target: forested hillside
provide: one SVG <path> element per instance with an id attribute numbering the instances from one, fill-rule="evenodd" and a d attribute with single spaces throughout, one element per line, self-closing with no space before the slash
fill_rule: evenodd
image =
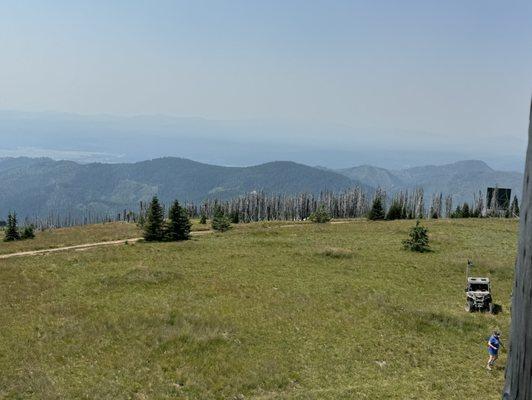
<path id="1" fill-rule="evenodd" d="M 20 218 L 31 217 L 48 217 L 51 213 L 64 215 L 85 216 L 89 214 L 112 215 L 125 209 L 138 210 L 139 201 L 147 201 L 157 194 L 163 203 L 168 203 L 176 198 L 183 202 L 199 203 L 209 199 L 225 200 L 255 191 L 261 191 L 267 194 L 316 194 L 327 191 L 338 192 L 357 186 L 370 196 L 375 188 L 382 188 L 390 197 L 400 191 L 422 188 L 425 192 L 427 206 L 433 192 L 453 196 L 454 204 L 472 200 L 474 195 L 481 191 L 485 194 L 487 186 L 509 187 L 519 198 L 521 193 L 522 173 L 495 171 L 482 161 L 466 161 L 440 166 L 427 166 L 395 171 L 369 166 L 362 166 L 336 171 L 312 167 L 292 162 L 279 161 L 248 167 L 227 167 L 205 164 L 181 158 L 168 157 L 135 163 L 106 164 L 102 163 L 81 164 L 70 161 L 57 161 L 47 158 L 5 158 L 0 160 L 0 219 L 4 218 L 10 210 L 16 210 Z"/>
<path id="2" fill-rule="evenodd" d="M 126 208 L 137 210 L 139 201 L 146 201 L 157 194 L 164 203 L 177 198 L 183 201 L 200 202 L 209 198 L 226 199 L 257 190 L 267 193 L 317 193 L 321 191 L 339 191 L 357 185 L 354 181 L 335 172 L 322 170 L 291 162 L 275 162 L 249 167 L 224 167 L 204 164 L 181 158 L 163 158 L 130 164 L 80 164 L 69 161 L 56 161 L 45 158 L 34 159 L 26 158 L 7 158 L 0 161 L 0 212 L 3 217 L 10 210 L 16 210 L 20 217 L 45 216 L 51 213 L 62 213 L 83 214 L 87 212 L 112 214 Z"/>

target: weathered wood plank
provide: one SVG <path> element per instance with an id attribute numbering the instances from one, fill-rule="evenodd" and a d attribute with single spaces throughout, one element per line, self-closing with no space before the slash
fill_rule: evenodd
<path id="1" fill-rule="evenodd" d="M 529 132 L 529 141 L 527 153 L 523 189 L 523 193 L 520 224 L 520 232 L 518 253 L 515 271 L 515 282 L 513 290 L 512 309 L 512 315 L 509 356 L 506 371 L 506 382 L 503 394 L 503 400 L 532 400 L 532 394 L 532 180 L 532 103 L 531 101 Z"/>

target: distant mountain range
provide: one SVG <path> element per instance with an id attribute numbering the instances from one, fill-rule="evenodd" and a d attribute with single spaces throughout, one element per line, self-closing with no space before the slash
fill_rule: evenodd
<path id="1" fill-rule="evenodd" d="M 278 194 L 317 193 L 328 190 L 337 192 L 359 185 L 369 193 L 379 186 L 391 194 L 400 190 L 424 187 L 428 198 L 434 191 L 452 194 L 457 202 L 471 199 L 478 190 L 485 192 L 487 186 L 510 187 L 519 197 L 521 192 L 522 173 L 495 171 L 482 161 L 465 161 L 447 165 L 419 167 L 396 171 L 369 166 L 362 166 L 339 170 L 330 170 L 291 162 L 279 161 L 248 167 L 225 167 L 205 164 L 185 159 L 169 157 L 134 163 L 108 164 L 100 163 L 82 164 L 70 161 L 57 161 L 47 158 L 20 158 L 0 158 L 0 219 L 11 210 L 16 210 L 20 217 L 45 216 L 52 212 L 83 214 L 88 211 L 96 213 L 117 213 L 125 208 L 137 210 L 139 201 L 146 201 L 156 194 L 166 203 L 176 198 L 182 201 L 200 202 L 209 198 L 227 199 L 256 190 Z"/>
<path id="2" fill-rule="evenodd" d="M 439 166 L 430 165 L 399 170 L 390 170 L 369 166 L 360 166 L 336 171 L 347 177 L 373 187 L 380 187 L 390 194 L 403 190 L 419 187 L 423 188 L 428 198 L 434 193 L 441 192 L 445 195 L 450 194 L 456 202 L 471 201 L 472 197 L 480 191 L 485 195 L 487 186 L 511 188 L 513 195 L 521 197 L 523 174 L 516 172 L 498 171 L 491 168 L 483 161 L 473 160 L 467 160 Z"/>

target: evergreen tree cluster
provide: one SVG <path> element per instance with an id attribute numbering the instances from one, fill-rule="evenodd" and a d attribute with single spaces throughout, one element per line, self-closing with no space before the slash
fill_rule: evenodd
<path id="1" fill-rule="evenodd" d="M 145 241 L 179 241 L 189 239 L 190 234 L 191 224 L 187 210 L 179 204 L 176 199 L 172 204 L 168 213 L 168 219 L 165 219 L 164 211 L 157 197 L 158 196 L 154 196 L 149 206 L 143 222 L 143 233 Z"/>
<path id="2" fill-rule="evenodd" d="M 11 211 L 8 215 L 8 219 L 5 226 L 4 237 L 5 242 L 21 240 L 32 239 L 35 237 L 34 229 L 34 225 L 26 225 L 21 233 L 20 230 L 19 231 L 17 217 L 15 212 L 11 213 Z"/>
<path id="3" fill-rule="evenodd" d="M 451 213 L 450 218 L 481 218 L 482 216 L 482 210 L 477 207 L 473 208 L 468 204 L 470 203 L 464 202 L 462 206 L 458 205 L 455 210 Z"/>

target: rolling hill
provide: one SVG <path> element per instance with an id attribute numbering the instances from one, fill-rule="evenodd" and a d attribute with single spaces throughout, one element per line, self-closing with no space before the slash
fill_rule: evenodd
<path id="1" fill-rule="evenodd" d="M 126 208 L 137 209 L 139 201 L 147 201 L 156 193 L 164 203 L 176 198 L 182 201 L 200 202 L 208 198 L 226 199 L 256 190 L 261 190 L 268 193 L 293 194 L 302 192 L 317 193 L 324 190 L 338 191 L 354 186 L 358 182 L 332 171 L 326 171 L 292 162 L 274 162 L 248 167 L 224 167 L 205 164 L 181 158 L 163 158 L 129 164 L 81 164 L 70 161 L 56 161 L 46 158 L 7 158 L 0 161 L 0 187 L 4 188 L 0 193 L 0 212 L 3 216 L 10 210 L 16 210 L 20 217 L 42 216 L 52 212 L 83 213 L 87 211 L 102 213 L 114 213 Z"/>

